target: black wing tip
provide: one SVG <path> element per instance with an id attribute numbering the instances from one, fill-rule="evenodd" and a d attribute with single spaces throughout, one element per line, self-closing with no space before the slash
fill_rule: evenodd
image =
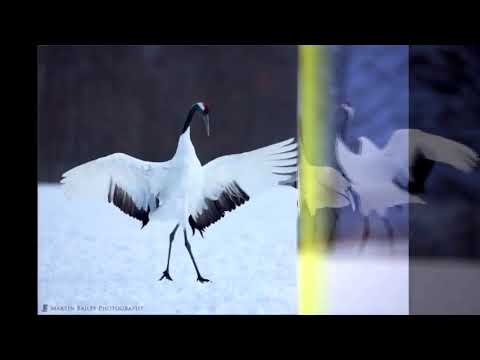
<path id="1" fill-rule="evenodd" d="M 282 176 L 282 175 L 289 176 L 287 179 L 281 180 L 280 180 L 276 183 L 281 186 L 290 186 L 296 188 L 297 188 L 297 184 L 298 170 L 293 170 L 295 171 L 282 173 L 272 172 L 272 174 Z"/>
<path id="2" fill-rule="evenodd" d="M 435 165 L 434 161 L 426 158 L 426 157 L 419 153 L 417 153 L 414 158 L 410 170 L 411 175 L 411 179 L 408 184 L 407 189 L 410 194 L 425 194 L 425 185 Z"/>
<path id="3" fill-rule="evenodd" d="M 226 212 L 230 212 L 250 200 L 250 196 L 240 187 L 236 181 L 232 182 L 233 191 L 226 191 L 222 192 L 217 200 L 205 199 L 208 208 L 202 212 L 195 220 L 191 214 L 188 219 L 193 234 L 195 233 L 195 229 L 198 229 L 203 239 L 203 234 L 206 228 L 215 223 L 219 220 L 224 217 Z"/>
<path id="4" fill-rule="evenodd" d="M 110 178 L 109 190 L 107 198 L 108 202 L 112 203 L 124 213 L 142 222 L 141 230 L 149 223 L 149 219 L 150 207 L 148 206 L 146 211 L 142 208 L 138 208 L 137 206 L 129 194 L 116 184 L 113 184 L 113 180 Z"/>
<path id="5" fill-rule="evenodd" d="M 279 181 L 278 184 L 280 186 L 284 186 L 291 187 L 297 189 L 298 189 L 298 183 L 296 178 L 293 178 L 295 179 Z"/>
<path id="6" fill-rule="evenodd" d="M 202 238 L 203 238 L 203 233 L 206 227 L 204 225 L 203 227 L 198 224 L 193 218 L 191 214 L 188 219 L 190 226 L 192 230 L 192 237 L 195 233 L 195 231 L 197 228 L 199 232 Z"/>
<path id="7" fill-rule="evenodd" d="M 425 184 L 424 182 L 420 182 L 410 181 L 408 184 L 407 189 L 409 193 L 413 195 L 420 194 L 424 194 L 425 192 Z"/>
<path id="8" fill-rule="evenodd" d="M 141 229 L 143 229 L 149 222 L 149 218 L 141 220 L 142 221 L 142 225 Z"/>

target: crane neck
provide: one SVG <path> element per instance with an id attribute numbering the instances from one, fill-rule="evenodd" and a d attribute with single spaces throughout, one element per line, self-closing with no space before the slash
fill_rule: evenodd
<path id="1" fill-rule="evenodd" d="M 188 133 L 189 132 L 190 126 L 193 119 L 194 115 L 200 109 L 196 106 L 193 106 L 190 110 L 188 114 L 182 130 L 182 134 L 186 133 L 188 129 Z M 189 133 L 188 136 L 189 138 Z"/>
<path id="2" fill-rule="evenodd" d="M 341 124 L 340 129 L 340 137 L 343 142 L 349 149 L 353 145 L 354 149 L 359 147 L 360 146 L 360 142 L 358 139 L 354 139 L 352 142 L 348 141 L 348 135 L 347 137 L 348 128 L 348 124 L 352 122 L 353 120 L 354 115 L 350 112 L 345 109 L 344 108 L 345 114 L 345 115 Z"/>
<path id="3" fill-rule="evenodd" d="M 343 121 L 341 125 L 340 132 L 340 136 L 342 140 L 346 145 L 347 143 L 347 125 L 350 120 L 351 120 L 348 111 L 345 111 L 345 116 L 343 117 Z"/>
<path id="4" fill-rule="evenodd" d="M 179 138 L 177 147 L 175 155 L 177 157 L 188 159 L 193 155 L 196 156 L 196 152 L 193 144 L 190 137 L 190 128 L 187 128 L 180 136 Z"/>

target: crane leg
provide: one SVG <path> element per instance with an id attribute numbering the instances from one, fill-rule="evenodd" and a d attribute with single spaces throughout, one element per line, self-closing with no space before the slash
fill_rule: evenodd
<path id="1" fill-rule="evenodd" d="M 393 249 L 394 241 L 394 232 L 393 227 L 389 220 L 386 218 L 383 219 L 384 222 L 390 244 L 390 248 L 391 250 Z"/>
<path id="2" fill-rule="evenodd" d="M 365 216 L 363 217 L 364 221 L 364 226 L 361 243 L 360 248 L 362 250 L 363 250 L 369 238 L 370 234 L 370 224 L 368 216 Z"/>
<path id="3" fill-rule="evenodd" d="M 197 281 L 200 281 L 201 283 L 205 282 L 209 282 L 210 280 L 207 279 L 202 277 L 200 273 L 198 268 L 191 250 L 191 247 L 187 237 L 186 229 L 184 229 L 184 232 L 185 246 L 187 249 L 191 258 L 197 274 Z"/>
<path id="4" fill-rule="evenodd" d="M 165 278 L 171 281 L 172 281 L 172 279 L 169 273 L 169 264 L 171 252 L 171 249 L 175 234 L 179 226 L 179 224 L 177 224 L 169 236 L 169 246 L 167 262 L 167 266 L 165 272 L 164 270 L 162 277 L 158 280 L 160 281 L 164 279 Z"/>
<path id="5" fill-rule="evenodd" d="M 335 232 L 338 219 L 338 214 L 336 209 L 333 209 L 333 216 L 330 230 L 329 239 L 329 244 L 332 245 L 334 241 Z"/>

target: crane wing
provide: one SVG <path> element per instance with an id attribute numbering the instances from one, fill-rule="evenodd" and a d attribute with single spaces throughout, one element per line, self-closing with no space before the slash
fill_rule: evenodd
<path id="1" fill-rule="evenodd" d="M 338 171 L 334 168 L 325 166 L 315 166 L 316 178 L 318 178 L 320 190 L 325 192 L 328 194 L 319 198 L 323 200 L 323 205 L 321 201 L 317 204 L 316 208 L 329 207 L 337 208 L 351 205 L 353 212 L 357 208 L 352 194 L 351 185 L 347 179 Z"/>
<path id="2" fill-rule="evenodd" d="M 197 228 L 203 236 L 204 229 L 224 216 L 225 212 L 231 211 L 243 204 L 256 194 L 272 186 L 287 184 L 296 180 L 297 168 L 297 144 L 293 138 L 288 140 L 248 152 L 220 157 L 206 164 L 203 168 L 204 180 L 202 189 L 198 193 L 197 200 L 192 204 L 190 214 L 189 221 L 193 234 Z"/>
<path id="3" fill-rule="evenodd" d="M 394 161 L 397 167 L 402 168 L 408 167 L 410 169 L 417 167 L 417 162 L 422 161 L 431 168 L 431 162 L 441 162 L 449 165 L 463 172 L 471 172 L 479 163 L 479 155 L 472 149 L 458 142 L 451 140 L 416 129 L 403 129 L 395 131 L 384 149 L 384 154 Z"/>
<path id="4" fill-rule="evenodd" d="M 358 176 L 357 172 L 362 170 L 359 165 L 360 163 L 364 162 L 364 157 L 362 157 L 362 154 L 357 154 L 351 151 L 344 143 L 339 137 L 337 137 L 335 147 L 335 151 L 338 164 L 340 168 L 350 179 L 359 177 Z"/>
<path id="5" fill-rule="evenodd" d="M 159 206 L 157 198 L 161 191 L 161 187 L 168 170 L 168 162 L 158 163 L 143 161 L 122 153 L 116 153 L 80 165 L 64 173 L 61 180 L 65 192 L 68 197 L 80 197 L 99 200 L 105 200 L 113 204 L 126 214 L 142 221 L 142 228 L 149 222 L 149 212 Z"/>
<path id="6" fill-rule="evenodd" d="M 351 190 L 350 182 L 338 171 L 334 168 L 327 166 L 320 166 L 312 165 L 303 157 L 304 161 L 301 168 L 302 178 L 314 178 L 316 182 L 315 188 L 307 187 L 302 191 L 303 196 L 302 200 L 306 205 L 311 215 L 314 215 L 316 210 L 327 207 L 336 208 L 344 207 L 350 205 L 355 212 L 356 206 Z"/>

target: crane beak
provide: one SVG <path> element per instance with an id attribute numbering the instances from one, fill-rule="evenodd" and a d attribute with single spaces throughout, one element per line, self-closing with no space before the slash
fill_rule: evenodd
<path id="1" fill-rule="evenodd" d="M 209 115 L 207 114 L 203 116 L 203 118 L 206 130 L 207 136 L 211 135 L 210 134 L 210 124 Z"/>

